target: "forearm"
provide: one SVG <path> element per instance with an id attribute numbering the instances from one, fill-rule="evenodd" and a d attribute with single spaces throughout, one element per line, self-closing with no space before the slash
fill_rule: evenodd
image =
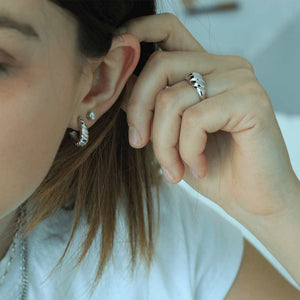
<path id="1" fill-rule="evenodd" d="M 287 210 L 286 213 L 279 216 L 268 218 L 263 218 L 259 219 L 250 226 L 247 226 L 249 229 L 281 264 L 286 269 L 300 287 L 300 185 L 298 191 L 293 197 L 294 206 Z"/>

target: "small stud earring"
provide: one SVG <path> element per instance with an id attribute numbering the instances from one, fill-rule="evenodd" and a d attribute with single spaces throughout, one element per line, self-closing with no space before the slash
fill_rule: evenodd
<path id="1" fill-rule="evenodd" d="M 87 114 L 87 118 L 91 120 L 95 120 L 96 118 L 96 117 L 94 112 L 90 112 Z"/>

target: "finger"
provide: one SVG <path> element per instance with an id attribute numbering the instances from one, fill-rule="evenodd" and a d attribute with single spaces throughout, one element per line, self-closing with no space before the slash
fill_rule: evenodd
<path id="1" fill-rule="evenodd" d="M 187 29 L 177 16 L 171 13 L 168 12 L 159 14 L 143 16 L 135 18 L 130 20 L 124 24 L 128 33 L 135 35 L 139 40 L 141 42 L 157 43 L 162 50 L 173 51 L 196 51 L 207 52 L 203 47 Z"/>
<path id="2" fill-rule="evenodd" d="M 159 92 L 156 96 L 155 102 L 154 117 L 152 123 L 152 127 L 150 139 L 155 145 L 163 144 L 155 149 L 163 149 L 164 145 L 167 144 L 167 136 L 170 136 L 170 132 L 176 132 L 177 124 L 174 120 L 179 120 L 177 117 L 182 115 L 185 110 L 191 106 L 200 102 L 198 93 L 186 81 L 182 81 Z M 207 96 L 209 98 L 201 101 L 207 101 L 214 96 L 220 94 L 237 86 L 240 86 L 251 80 L 251 75 L 247 69 L 237 69 L 235 70 L 231 70 L 227 72 L 208 75 L 206 76 Z M 161 157 L 161 155 L 157 153 L 157 157 Z M 153 135 L 157 137 L 154 141 Z M 160 159 L 163 161 L 167 162 L 167 160 Z M 168 123 L 165 127 L 162 125 Z M 179 134 L 176 143 L 178 143 Z M 165 156 L 169 156 L 167 153 Z"/>
<path id="3" fill-rule="evenodd" d="M 233 56 L 220 56 L 208 53 L 171 51 L 173 52 L 156 52 L 156 54 L 150 57 L 136 81 L 129 100 L 127 102 L 127 119 L 128 125 L 136 130 L 140 140 L 140 145 L 136 146 L 132 143 L 131 134 L 129 132 L 131 147 L 143 147 L 148 142 L 150 134 L 150 127 L 154 109 L 156 95 L 167 86 L 170 86 L 182 81 L 187 73 L 189 73 L 192 69 L 202 74 L 205 80 L 206 73 L 219 72 L 232 69 L 241 68 L 243 65 L 243 60 L 237 59 Z"/>
<path id="4" fill-rule="evenodd" d="M 199 96 L 185 80 L 162 91 L 157 95 L 157 99 L 155 105 L 155 112 L 152 125 L 152 142 L 154 153 L 162 168 L 165 175 L 167 169 L 171 175 L 176 171 L 174 178 L 182 178 L 184 174 L 184 165 L 179 154 L 177 147 L 179 140 L 181 121 L 181 117 L 185 109 L 199 102 Z M 175 180 L 171 178 L 167 178 L 171 183 Z"/>
<path id="5" fill-rule="evenodd" d="M 169 174 L 173 174 L 174 179 L 171 178 L 171 183 L 183 177 L 185 168 L 178 149 L 179 140 L 182 116 L 185 110 L 194 105 L 199 103 L 199 94 L 185 81 L 183 81 L 159 92 L 156 97 L 155 106 L 155 111 L 150 139 L 151 139 L 154 151 L 157 159 L 162 167 L 167 170 Z M 249 72 L 244 69 L 237 69 L 237 70 L 221 73 L 207 81 L 210 90 L 213 90 L 215 94 L 220 94 L 237 84 L 240 85 L 249 80 Z M 185 147 L 190 147 L 188 143 Z M 205 159 L 204 157 L 200 157 L 200 159 Z M 211 99 L 207 99 L 204 101 L 208 101 Z M 204 160 L 201 165 L 206 162 Z"/>
<path id="6" fill-rule="evenodd" d="M 236 133 L 250 129 L 256 126 L 255 122 L 264 117 L 259 117 L 265 106 L 264 102 L 260 100 L 259 91 L 255 94 L 253 91 L 258 89 L 250 81 L 247 87 L 245 85 L 238 89 L 227 91 L 219 95 L 212 97 L 190 107 L 183 113 L 179 141 L 179 152 L 182 159 L 202 177 L 207 173 L 208 167 L 206 158 L 204 152 L 207 140 L 207 133 L 213 133 L 220 130 L 232 133 Z M 252 94 L 246 91 L 251 90 Z M 188 148 L 186 145 L 190 145 Z"/>

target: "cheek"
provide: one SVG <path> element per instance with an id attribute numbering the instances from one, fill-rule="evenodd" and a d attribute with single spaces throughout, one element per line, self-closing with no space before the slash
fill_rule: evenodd
<path id="1" fill-rule="evenodd" d="M 48 78 L 37 81 L 14 80 L 14 83 L 8 83 L 2 84 L 0 79 L 0 110 L 1 114 L 0 123 L 0 201 L 0 217 L 15 209 L 31 195 L 35 191 L 47 174 L 52 164 L 69 123 L 70 112 L 72 101 L 72 86 L 65 78 L 63 81 L 56 79 L 50 78 L 51 73 Z"/>

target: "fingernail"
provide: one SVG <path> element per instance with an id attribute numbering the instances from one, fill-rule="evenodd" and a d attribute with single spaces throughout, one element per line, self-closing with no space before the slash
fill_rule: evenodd
<path id="1" fill-rule="evenodd" d="M 116 35 L 117 34 L 122 34 L 127 32 L 127 30 L 125 26 L 122 26 L 118 28 L 115 30 Z"/>
<path id="2" fill-rule="evenodd" d="M 162 169 L 163 173 L 167 180 L 172 182 L 176 180 L 175 179 L 171 172 L 166 168 L 162 167 Z"/>
<path id="3" fill-rule="evenodd" d="M 190 169 L 190 170 L 193 175 L 196 179 L 200 179 L 199 173 L 191 168 Z"/>
<path id="4" fill-rule="evenodd" d="M 139 134 L 135 128 L 130 126 L 129 129 L 129 138 L 130 140 L 132 145 L 137 146 L 141 146 L 142 143 L 140 138 L 139 135 Z"/>

